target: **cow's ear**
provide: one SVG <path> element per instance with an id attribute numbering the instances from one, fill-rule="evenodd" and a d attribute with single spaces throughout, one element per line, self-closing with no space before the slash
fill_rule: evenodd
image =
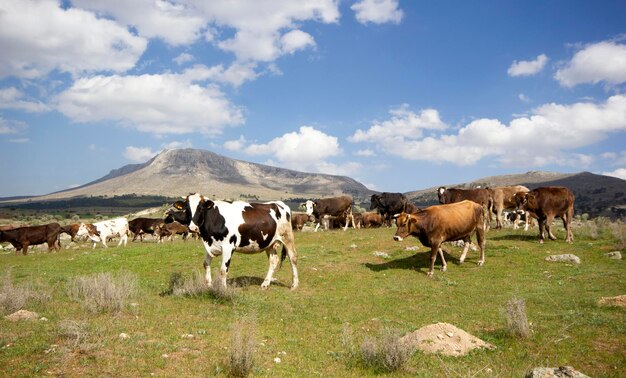
<path id="1" fill-rule="evenodd" d="M 203 201 L 203 205 L 205 209 L 210 209 L 214 207 L 214 203 L 213 201 L 206 199 L 208 200 Z"/>
<path id="2" fill-rule="evenodd" d="M 398 218 L 401 214 L 399 213 L 394 215 L 393 216 L 394 219 Z"/>
<path id="3" fill-rule="evenodd" d="M 179 210 L 183 210 L 185 207 L 185 202 L 181 201 L 178 201 L 173 204 L 173 207 Z"/>

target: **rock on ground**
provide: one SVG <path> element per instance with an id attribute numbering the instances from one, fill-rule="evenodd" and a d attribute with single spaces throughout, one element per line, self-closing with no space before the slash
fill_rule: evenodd
<path id="1" fill-rule="evenodd" d="M 615 251 L 607 253 L 604 255 L 611 259 L 621 260 L 622 258 L 621 252 L 619 251 Z"/>
<path id="2" fill-rule="evenodd" d="M 571 378 L 590 378 L 590 377 L 576 370 L 570 366 L 563 366 L 556 368 L 551 368 L 541 367 L 535 368 L 526 374 L 525 378 Z"/>
<path id="3" fill-rule="evenodd" d="M 581 262 L 579 257 L 575 255 L 571 254 L 563 254 L 559 255 L 553 255 L 546 257 L 545 261 L 558 262 L 567 262 L 576 264 L 580 264 Z"/>
<path id="4" fill-rule="evenodd" d="M 6 319 L 10 321 L 31 320 L 37 320 L 39 317 L 37 313 L 25 310 L 18 310 L 18 311 L 12 314 L 5 316 L 5 320 Z"/>
<path id="5" fill-rule="evenodd" d="M 626 295 L 619 295 L 621 296 L 609 297 L 601 297 L 599 301 L 598 302 L 599 305 L 604 306 L 609 306 L 626 307 Z"/>
<path id="6" fill-rule="evenodd" d="M 488 343 L 448 323 L 436 323 L 421 328 L 402 337 L 399 341 L 404 344 L 427 353 L 439 353 L 451 356 L 461 356 L 465 355 L 475 348 L 480 348 L 495 349 L 495 346 Z"/>

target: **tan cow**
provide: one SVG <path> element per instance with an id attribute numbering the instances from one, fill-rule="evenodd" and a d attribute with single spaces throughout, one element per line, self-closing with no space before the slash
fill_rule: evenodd
<path id="1" fill-rule="evenodd" d="M 502 213 L 503 209 L 516 209 L 517 205 L 515 198 L 516 193 L 526 193 L 530 191 L 527 187 L 520 185 L 514 186 L 505 186 L 490 188 L 489 189 L 492 195 L 493 205 L 493 210 L 496 214 L 496 228 L 501 229 L 503 224 Z M 528 221 L 529 217 L 527 213 L 526 216 L 525 232 L 528 230 Z M 516 219 L 513 223 L 515 229 L 519 228 Z"/>
<path id="2" fill-rule="evenodd" d="M 484 265 L 485 233 L 485 213 L 482 206 L 473 201 L 465 200 L 465 201 L 449 204 L 431 206 L 415 214 L 402 213 L 395 216 L 397 229 L 394 240 L 399 241 L 411 235 L 419 239 L 423 245 L 431 248 L 430 265 L 428 276 L 432 277 L 437 253 L 441 256 L 442 264 L 442 271 L 447 271 L 447 266 L 441 246 L 442 242 L 464 240 L 464 248 L 459 262 L 463 263 L 470 245 L 472 234 L 476 233 L 478 246 L 480 250 L 479 266 Z"/>

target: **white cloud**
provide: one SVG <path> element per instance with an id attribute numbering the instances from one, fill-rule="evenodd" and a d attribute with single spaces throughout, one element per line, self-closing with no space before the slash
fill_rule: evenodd
<path id="1" fill-rule="evenodd" d="M 361 149 L 357 151 L 356 151 L 355 155 L 365 157 L 377 156 L 373 150 L 369 149 Z"/>
<path id="2" fill-rule="evenodd" d="M 518 96 L 518 97 L 521 101 L 526 102 L 526 103 L 531 102 L 530 98 L 524 94 L 522 93 L 521 92 Z"/>
<path id="3" fill-rule="evenodd" d="M 219 135 L 224 127 L 240 125 L 244 120 L 241 109 L 234 106 L 228 101 L 220 90 L 211 85 L 203 86 L 196 82 L 206 80 L 211 74 L 211 70 L 201 70 L 197 72 L 186 71 L 182 74 L 145 75 L 137 76 L 96 76 L 79 79 L 68 89 L 56 96 L 57 109 L 74 121 L 81 122 L 115 121 L 143 132 L 149 132 L 159 134 L 180 134 L 198 132 L 210 135 Z"/>
<path id="4" fill-rule="evenodd" d="M 619 168 L 615 170 L 608 172 L 603 172 L 602 175 L 610 176 L 619 178 L 625 180 L 626 180 L 626 168 Z"/>
<path id="5" fill-rule="evenodd" d="M 356 20 L 363 24 L 372 23 L 377 24 L 381 24 L 389 22 L 394 23 L 400 23 L 403 17 L 403 11 L 398 8 L 398 0 L 360 0 L 351 6 L 351 8 L 355 13 Z"/>
<path id="6" fill-rule="evenodd" d="M 285 53 L 290 53 L 292 54 L 297 51 L 305 48 L 309 46 L 316 46 L 315 42 L 312 36 L 309 34 L 300 30 L 293 30 L 286 33 L 281 37 L 282 51 Z"/>
<path id="7" fill-rule="evenodd" d="M 155 152 L 147 147 L 143 147 L 127 146 L 123 155 L 123 156 L 129 160 L 133 162 L 145 162 L 155 156 L 159 152 Z"/>
<path id="8" fill-rule="evenodd" d="M 38 1 L 16 0 L 4 0 L 0 6 L 0 77 L 15 76 L 23 78 L 35 78 L 43 76 L 54 70 L 70 73 L 75 76 L 85 72 L 107 71 L 124 72 L 133 67 L 146 48 L 147 41 L 130 33 L 127 29 L 110 20 L 96 18 L 94 14 L 80 9 L 72 8 L 65 10 L 59 7 L 58 1 L 44 0 Z"/>
<path id="9" fill-rule="evenodd" d="M 570 62 L 556 72 L 555 77 L 563 87 L 571 87 L 585 83 L 594 83 L 605 82 L 609 84 L 620 84 L 626 82 L 626 45 L 617 43 L 610 41 L 605 41 L 599 43 L 588 45 L 576 53 Z"/>
<path id="10" fill-rule="evenodd" d="M 540 54 L 535 60 L 531 61 L 514 61 L 507 71 L 508 75 L 513 77 L 518 76 L 529 76 L 534 75 L 541 71 L 544 67 L 548 61 L 548 57 L 544 54 Z"/>
<path id="11" fill-rule="evenodd" d="M 182 53 L 172 60 L 179 65 L 183 65 L 183 64 L 194 60 L 194 57 L 190 54 L 186 53 Z"/>
<path id="12" fill-rule="evenodd" d="M 23 110 L 29 112 L 45 112 L 51 110 L 48 106 L 38 101 L 33 101 L 23 100 L 24 94 L 13 86 L 8 88 L 0 89 L 0 109 L 14 109 Z"/>
<path id="13" fill-rule="evenodd" d="M 180 141 L 173 141 L 163 145 L 164 150 L 165 149 L 177 149 L 192 148 L 193 144 L 191 140 L 187 139 L 188 140 Z"/>
<path id="14" fill-rule="evenodd" d="M 223 147 L 228 150 L 238 152 L 243 150 L 245 146 L 246 142 L 246 139 L 242 136 L 240 136 L 237 140 L 233 140 L 227 141 L 224 143 Z"/>
<path id="15" fill-rule="evenodd" d="M 72 5 L 96 12 L 105 16 L 111 16 L 123 24 L 135 27 L 140 35 L 147 38 L 159 38 L 171 45 L 185 45 L 190 44 L 197 40 L 201 35 L 200 31 L 208 21 L 203 15 L 199 14 L 191 2 L 182 1 L 148 0 L 118 1 L 84 0 L 73 0 Z"/>
<path id="16" fill-rule="evenodd" d="M 0 135 L 5 134 L 14 134 L 19 133 L 25 130 L 28 126 L 23 122 L 19 121 L 7 120 L 0 116 Z"/>
<path id="17" fill-rule="evenodd" d="M 19 144 L 31 142 L 29 138 L 15 138 L 13 139 L 9 139 L 9 142 L 14 143 L 15 143 Z"/>
<path id="18" fill-rule="evenodd" d="M 309 126 L 303 126 L 296 132 L 287 133 L 264 144 L 251 144 L 245 147 L 245 138 L 241 137 L 237 140 L 227 142 L 232 150 L 240 150 L 249 155 L 256 156 L 261 155 L 272 156 L 266 163 L 302 171 L 309 171 L 330 174 L 353 174 L 361 168 L 361 164 L 350 162 L 339 165 L 328 161 L 328 159 L 339 155 L 343 153 L 337 138 Z"/>
<path id="19" fill-rule="evenodd" d="M 359 130 L 348 139 L 353 142 L 368 142 L 376 145 L 385 152 L 410 160 L 418 160 L 438 162 L 447 162 L 462 166 L 475 164 L 481 159 L 488 156 L 494 156 L 505 166 L 542 166 L 553 163 L 571 166 L 588 166 L 594 159 L 588 155 L 574 154 L 566 154 L 566 151 L 593 144 L 606 138 L 610 133 L 626 131 L 626 95 L 611 96 L 604 104 L 580 103 L 569 105 L 547 104 L 534 109 L 531 116 L 513 119 L 508 126 L 495 119 L 478 119 L 461 128 L 456 134 L 423 137 L 420 128 L 408 134 L 402 130 L 412 129 L 407 118 L 397 117 L 385 122 L 374 122 L 372 127 L 366 131 Z"/>

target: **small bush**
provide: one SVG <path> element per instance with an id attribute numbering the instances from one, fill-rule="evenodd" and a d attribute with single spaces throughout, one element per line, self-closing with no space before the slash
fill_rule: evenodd
<path id="1" fill-rule="evenodd" d="M 524 299 L 517 298 L 513 298 L 506 304 L 505 315 L 505 319 L 507 332 L 512 335 L 517 337 L 524 338 L 530 337 L 531 333 L 529 322 L 528 323 L 526 312 L 525 303 Z"/>
<path id="2" fill-rule="evenodd" d="M 138 288 L 138 279 L 136 275 L 129 272 L 121 272 L 115 276 L 110 273 L 102 273 L 89 276 L 82 276 L 71 279 L 68 283 L 67 289 L 69 297 L 74 300 L 81 302 L 90 311 L 96 313 L 102 313 L 109 312 L 116 313 L 121 311 L 125 306 L 128 300 L 136 295 Z"/>
<path id="3" fill-rule="evenodd" d="M 204 296 L 208 294 L 217 300 L 232 301 L 235 297 L 235 292 L 234 288 L 227 286 L 229 285 L 224 286 L 219 278 L 212 281 L 212 286 L 208 287 L 205 279 L 204 272 L 198 270 L 193 272 L 190 277 L 184 277 L 180 272 L 175 272 L 171 274 L 168 288 L 160 294 L 163 295 L 168 295 L 194 297 Z"/>
<path id="4" fill-rule="evenodd" d="M 364 365 L 378 371 L 383 371 L 390 372 L 402 369 L 408 361 L 413 353 L 412 348 L 400 342 L 400 336 L 399 332 L 385 328 L 381 332 L 379 337 L 366 337 L 361 345 L 361 359 Z"/>
<path id="5" fill-rule="evenodd" d="M 3 315 L 10 314 L 23 308 L 28 303 L 35 304 L 43 304 L 47 302 L 51 299 L 51 294 L 47 291 L 43 289 L 43 285 L 31 283 L 25 286 L 14 286 L 12 281 L 11 272 L 8 270 L 3 279 L 2 286 L 0 289 L 0 314 Z"/>
<path id="6" fill-rule="evenodd" d="M 231 376 L 238 377 L 246 377 L 251 373 L 255 363 L 254 358 L 254 349 L 256 342 L 256 327 L 254 322 L 250 320 L 242 320 L 234 323 L 232 333 L 229 361 L 229 371 Z"/>
<path id="7" fill-rule="evenodd" d="M 70 320 L 61 320 L 58 325 L 59 328 L 58 333 L 59 336 L 70 341 L 73 347 L 75 348 L 85 343 L 89 335 L 88 330 L 88 326 L 86 322 L 81 322 Z"/>
<path id="8" fill-rule="evenodd" d="M 626 225 L 621 221 L 612 222 L 609 226 L 613 237 L 615 240 L 615 249 L 622 250 L 626 248 Z"/>

